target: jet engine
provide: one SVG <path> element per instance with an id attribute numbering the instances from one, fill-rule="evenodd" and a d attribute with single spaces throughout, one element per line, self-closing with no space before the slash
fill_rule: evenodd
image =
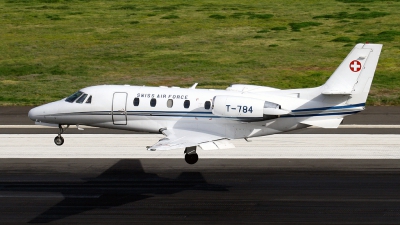
<path id="1" fill-rule="evenodd" d="M 233 96 L 215 96 L 213 100 L 212 113 L 215 115 L 225 117 L 229 117 L 246 120 L 262 120 L 276 118 L 282 115 L 290 113 L 286 110 L 282 110 L 280 105 L 270 102 L 259 99 L 251 98 L 247 97 Z"/>

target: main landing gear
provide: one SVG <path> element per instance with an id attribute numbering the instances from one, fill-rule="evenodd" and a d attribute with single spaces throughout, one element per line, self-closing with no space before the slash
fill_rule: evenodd
<path id="1" fill-rule="evenodd" d="M 195 164 L 198 160 L 198 154 L 196 152 L 196 146 L 192 146 L 194 147 L 189 147 L 185 148 L 185 152 L 184 150 L 185 156 L 185 161 L 189 164 Z"/>
<path id="2" fill-rule="evenodd" d="M 63 127 L 60 123 L 59 127 L 59 131 L 58 136 L 57 135 L 54 139 L 54 143 L 58 146 L 59 146 L 63 145 L 64 141 L 64 138 L 60 135 L 63 134 L 65 130 L 70 126 L 68 125 L 65 127 Z"/>

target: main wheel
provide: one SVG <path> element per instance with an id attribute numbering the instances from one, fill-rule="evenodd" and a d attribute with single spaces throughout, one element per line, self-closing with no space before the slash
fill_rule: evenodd
<path id="1" fill-rule="evenodd" d="M 195 164 L 198 160 L 198 154 L 185 154 L 185 161 L 189 164 Z"/>
<path id="2" fill-rule="evenodd" d="M 56 136 L 54 139 L 54 143 L 58 146 L 59 146 L 63 145 L 64 141 L 64 138 L 61 136 Z"/>

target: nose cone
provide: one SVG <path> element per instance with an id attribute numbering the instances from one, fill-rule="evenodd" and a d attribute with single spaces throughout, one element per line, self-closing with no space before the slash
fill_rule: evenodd
<path id="1" fill-rule="evenodd" d="M 28 114 L 28 116 L 31 120 L 35 121 L 39 119 L 39 115 L 41 115 L 40 112 L 40 106 L 38 107 L 36 107 L 30 110 Z"/>
<path id="2" fill-rule="evenodd" d="M 54 113 L 55 115 L 58 111 L 60 106 L 60 102 L 54 102 L 39 106 L 34 108 L 29 111 L 28 116 L 31 120 L 36 121 L 47 122 L 51 122 L 52 118 L 54 118 Z"/>

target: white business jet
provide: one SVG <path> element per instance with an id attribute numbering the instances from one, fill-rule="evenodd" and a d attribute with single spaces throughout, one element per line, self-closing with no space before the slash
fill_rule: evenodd
<path id="1" fill-rule="evenodd" d="M 282 90 L 270 87 L 238 84 L 232 85 L 225 90 L 201 89 L 196 89 L 197 83 L 189 88 L 167 87 L 153 87 L 122 85 L 106 85 L 87 87 L 64 99 L 37 107 L 30 110 L 29 117 L 38 124 L 59 127 L 59 132 L 54 141 L 56 145 L 61 145 L 65 142 L 61 134 L 71 125 L 83 125 L 97 127 L 156 133 L 162 133 L 165 137 L 146 149 L 152 151 L 167 150 L 185 148 L 185 159 L 187 163 L 192 164 L 198 162 L 197 147 L 205 150 L 224 149 L 236 147 L 228 140 L 242 138 L 246 139 L 314 126 L 325 128 L 337 128 L 345 116 L 357 113 L 365 109 L 365 104 L 371 85 L 382 47 L 382 44 L 357 44 L 324 85 L 313 88 Z"/>

